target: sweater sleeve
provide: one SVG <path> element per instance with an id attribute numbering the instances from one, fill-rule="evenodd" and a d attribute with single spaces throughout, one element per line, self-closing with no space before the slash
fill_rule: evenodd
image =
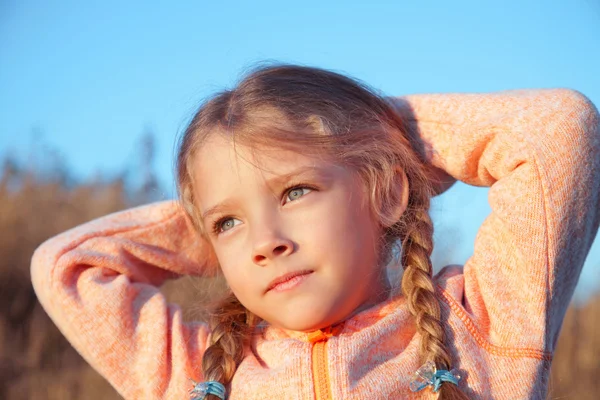
<path id="1" fill-rule="evenodd" d="M 463 267 L 464 290 L 459 301 L 479 333 L 491 343 L 502 347 L 535 349 L 546 352 L 553 352 L 563 319 L 577 282 L 583 265 L 598 229 L 600 212 L 600 135 L 598 111 L 588 99 L 578 92 L 566 89 L 545 89 L 497 92 L 489 94 L 454 94 L 412 95 L 398 100 L 407 103 L 411 111 L 407 117 L 422 139 L 428 160 L 457 179 L 471 185 L 490 187 L 488 198 L 492 212 L 485 220 L 477 233 L 473 253 Z"/>
<path id="2" fill-rule="evenodd" d="M 166 302 L 158 287 L 167 280 L 184 275 L 201 275 L 210 273 L 208 258 L 202 245 L 176 202 L 170 201 L 142 206 L 106 216 L 79 226 L 46 241 L 34 253 L 31 266 L 32 282 L 40 303 L 64 335 L 89 364 L 110 382 L 121 395 L 128 399 L 164 399 L 187 398 L 187 392 L 192 386 L 190 378 L 198 380 L 202 356 L 207 344 L 208 330 L 205 324 L 183 322 L 180 307 Z"/>

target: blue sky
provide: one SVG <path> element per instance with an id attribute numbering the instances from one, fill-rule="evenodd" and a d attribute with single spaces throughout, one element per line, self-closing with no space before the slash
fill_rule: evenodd
<path id="1" fill-rule="evenodd" d="M 60 150 L 69 166 L 83 179 L 101 170 L 109 175 L 133 164 L 140 134 L 149 128 L 157 134 L 158 153 L 155 167 L 165 188 L 164 199 L 175 196 L 172 173 L 175 139 L 202 99 L 215 91 L 233 85 L 242 72 L 262 60 L 302 63 L 332 69 L 355 76 L 389 95 L 435 92 L 481 92 L 518 88 L 569 87 L 585 93 L 595 104 L 600 104 L 600 0 L 540 1 L 527 0 L 485 1 L 306 1 L 290 4 L 280 1 L 62 1 L 0 0 L 0 155 L 11 153 L 28 157 L 34 141 L 43 141 Z M 489 212 L 487 190 L 459 184 L 434 202 L 433 213 L 436 226 L 434 264 L 447 262 L 464 263 L 471 253 L 477 229 Z M 576 296 L 581 298 L 600 285 L 600 240 L 596 240 L 587 260 Z"/>

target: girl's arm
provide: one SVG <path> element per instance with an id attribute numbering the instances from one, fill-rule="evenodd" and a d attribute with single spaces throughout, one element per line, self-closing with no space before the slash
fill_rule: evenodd
<path id="1" fill-rule="evenodd" d="M 598 229 L 600 214 L 600 135 L 598 111 L 588 99 L 576 91 L 564 89 L 510 91 L 487 94 L 450 94 L 406 96 L 395 101 L 404 117 L 411 119 L 424 143 L 429 161 L 436 167 L 441 168 L 457 179 L 474 186 L 491 186 L 488 197 L 492 211 L 478 231 L 473 254 L 464 266 L 464 296 L 461 304 L 467 312 L 465 324 L 474 323 L 477 334 L 496 346 L 536 350 L 548 353 L 553 352 L 566 309 L 573 293 L 586 257 Z M 449 282 L 442 283 L 447 293 L 452 291 Z M 453 297 L 460 299 L 461 293 L 455 293 Z"/>
<path id="2" fill-rule="evenodd" d="M 122 396 L 129 399 L 188 398 L 187 391 L 192 386 L 189 377 L 198 380 L 202 354 L 207 345 L 208 329 L 203 323 L 183 323 L 181 310 L 177 305 L 167 304 L 158 287 L 167 280 L 186 274 L 199 275 L 211 272 L 209 266 L 211 257 L 188 225 L 177 203 L 170 201 L 144 206 L 109 215 L 79 226 L 46 241 L 34 252 L 31 268 L 33 285 L 41 304 L 64 335 L 87 362 L 109 381 Z"/>

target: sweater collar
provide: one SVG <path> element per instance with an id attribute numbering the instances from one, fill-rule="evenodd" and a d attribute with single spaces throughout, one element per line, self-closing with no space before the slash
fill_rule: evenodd
<path id="1" fill-rule="evenodd" d="M 403 296 L 396 296 L 391 298 L 359 312 L 345 320 L 328 327 L 309 332 L 295 331 L 276 327 L 266 324 L 258 328 L 262 331 L 263 336 L 266 340 L 283 339 L 294 339 L 305 342 L 314 343 L 325 340 L 335 336 L 350 335 L 367 327 L 376 323 L 391 313 L 403 304 L 405 300 Z"/>

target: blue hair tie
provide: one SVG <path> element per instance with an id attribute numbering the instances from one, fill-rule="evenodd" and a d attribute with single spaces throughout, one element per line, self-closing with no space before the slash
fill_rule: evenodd
<path id="1" fill-rule="evenodd" d="M 192 380 L 194 387 L 190 392 L 191 397 L 190 400 L 205 400 L 206 396 L 211 394 L 216 396 L 220 398 L 221 400 L 225 400 L 225 396 L 226 392 L 224 385 L 217 381 L 196 382 Z"/>
<path id="2" fill-rule="evenodd" d="M 434 392 L 437 392 L 441 386 L 443 382 L 449 382 L 458 386 L 458 382 L 461 378 L 457 371 L 453 368 L 451 371 L 443 370 L 437 370 L 435 365 L 432 361 L 428 361 L 415 372 L 414 379 L 410 384 L 410 391 L 417 392 L 431 385 Z"/>

